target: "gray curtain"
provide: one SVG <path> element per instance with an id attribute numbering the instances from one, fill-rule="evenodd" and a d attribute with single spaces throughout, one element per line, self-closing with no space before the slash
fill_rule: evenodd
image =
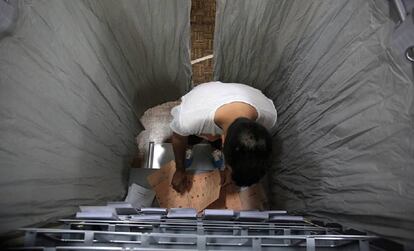
<path id="1" fill-rule="evenodd" d="M 139 123 L 138 118 L 148 107 L 170 100 L 177 99 L 189 86 L 191 75 L 189 48 L 189 22 L 190 0 L 163 1 L 143 0 L 102 1 L 58 0 L 41 1 L 18 1 L 18 17 L 13 25 L 7 23 L 7 36 L 0 40 L 0 234 L 16 228 L 50 220 L 73 213 L 78 205 L 98 204 L 107 201 L 121 199 L 125 194 L 127 163 L 136 150 L 135 137 L 142 128 Z"/>
<path id="2" fill-rule="evenodd" d="M 413 104 L 414 88 L 411 69 L 401 64 L 407 62 L 398 57 L 403 54 L 390 46 L 396 23 L 391 17 L 393 7 L 387 0 L 336 0 L 328 1 L 314 0 L 256 1 L 218 0 L 217 11 L 214 54 L 215 58 L 214 78 L 226 82 L 240 82 L 259 88 L 274 101 L 279 115 L 278 122 L 274 130 L 275 162 L 271 172 L 271 197 L 273 207 L 320 218 L 332 222 L 338 222 L 346 226 L 382 235 L 404 243 L 414 242 L 414 108 Z"/>

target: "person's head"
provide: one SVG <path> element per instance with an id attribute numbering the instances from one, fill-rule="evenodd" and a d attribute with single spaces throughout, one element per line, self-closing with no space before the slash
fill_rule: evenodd
<path id="1" fill-rule="evenodd" d="M 232 180 L 239 186 L 249 186 L 257 182 L 265 175 L 266 171 L 271 165 L 272 145 L 272 140 L 269 133 L 265 127 L 253 121 L 246 118 L 238 118 L 230 125 L 226 133 L 223 152 L 226 164 L 230 166 L 232 170 Z"/>

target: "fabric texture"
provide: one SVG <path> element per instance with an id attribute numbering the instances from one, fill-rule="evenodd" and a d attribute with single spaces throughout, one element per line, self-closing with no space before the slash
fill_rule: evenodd
<path id="1" fill-rule="evenodd" d="M 136 151 L 135 137 L 143 127 L 139 123 L 139 116 L 148 108 L 156 104 L 181 97 L 189 86 L 191 74 L 188 39 L 190 0 L 174 1 L 133 0 L 109 1 L 54 0 L 40 1 L 18 1 L 19 15 L 13 31 L 0 40 L 0 234 L 20 227 L 48 221 L 74 213 L 78 205 L 94 205 L 108 201 L 122 199 L 126 191 L 128 162 Z"/>
<path id="2" fill-rule="evenodd" d="M 170 125 L 171 129 L 182 136 L 207 134 L 216 135 L 222 134 L 222 129 L 217 126 L 214 121 L 215 112 L 219 107 L 232 102 L 244 102 L 254 107 L 258 114 L 257 122 L 270 130 L 276 123 L 277 117 L 277 113 L 272 100 L 268 99 L 261 91 L 246 85 L 233 83 L 210 82 L 198 85 L 188 93 L 181 98 L 181 104 L 174 108 L 171 112 L 173 116 L 173 120 Z"/>
<path id="3" fill-rule="evenodd" d="M 18 15 L 17 1 L 0 1 L 0 39 L 12 33 L 14 29 L 15 25 Z"/>
<path id="4" fill-rule="evenodd" d="M 413 244 L 414 238 L 414 108 L 413 104 L 414 88 L 412 76 L 405 71 L 407 61 L 397 57 L 400 53 L 390 45 L 397 22 L 389 16 L 393 6 L 391 1 L 381 0 L 363 0 L 303 1 L 299 0 L 259 1 L 218 0 L 215 39 L 215 79 L 220 81 L 244 83 L 260 89 L 273 100 L 278 111 L 278 122 L 274 133 L 275 159 L 271 174 L 270 189 L 273 208 L 304 214 L 383 236 L 400 242 Z"/>
<path id="5" fill-rule="evenodd" d="M 215 79 L 223 82 L 247 84 L 260 90 L 272 100 L 278 111 L 278 122 L 272 130 L 274 137 L 275 159 L 270 178 L 271 201 L 274 209 L 284 209 L 379 235 L 414 246 L 414 100 L 414 83 L 411 65 L 403 57 L 407 44 L 412 45 L 410 29 L 407 22 L 398 26 L 394 17 L 392 1 L 382 0 L 218 0 L 214 41 Z M 51 0 L 21 1 L 11 0 L 6 4 L 1 2 L 0 21 L 0 234 L 25 226 L 44 222 L 73 213 L 78 205 L 96 204 L 122 198 L 126 190 L 126 173 L 129 159 L 136 149 L 134 137 L 142 128 L 137 119 L 149 107 L 182 96 L 188 89 L 191 77 L 189 50 L 190 0 Z"/>

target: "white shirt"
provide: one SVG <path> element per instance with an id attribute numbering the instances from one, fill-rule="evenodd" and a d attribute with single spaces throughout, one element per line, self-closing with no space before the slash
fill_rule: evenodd
<path id="1" fill-rule="evenodd" d="M 258 114 L 256 121 L 269 130 L 276 124 L 277 116 L 277 112 L 272 101 L 265 96 L 261 91 L 252 87 L 246 85 L 234 83 L 208 82 L 197 86 L 181 98 L 181 104 L 173 108 L 171 112 L 173 119 L 170 126 L 174 132 L 183 136 L 204 134 L 219 135 L 223 133 L 221 128 L 216 125 L 214 121 L 216 110 L 223 105 L 234 102 L 244 102 L 254 107 Z"/>

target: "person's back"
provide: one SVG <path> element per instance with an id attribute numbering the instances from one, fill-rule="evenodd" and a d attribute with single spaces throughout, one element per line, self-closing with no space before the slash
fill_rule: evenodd
<path id="1" fill-rule="evenodd" d="M 241 84 L 233 83 L 210 82 L 199 85 L 181 98 L 182 103 L 171 111 L 174 119 L 171 125 L 172 130 L 177 133 L 184 136 L 193 135 L 209 134 L 213 135 L 218 134 L 222 134 L 223 130 L 214 123 L 214 118 L 216 110 L 222 106 L 234 102 L 242 102 L 250 105 L 254 107 L 258 113 L 258 117 L 256 122 L 264 126 L 269 130 L 275 125 L 277 117 L 277 113 L 272 100 L 268 99 L 261 91 L 249 86 Z"/>
<path id="2" fill-rule="evenodd" d="M 254 88 L 241 84 L 214 82 L 210 82 L 198 86 L 183 97 L 181 104 L 172 110 L 173 120 L 170 126 L 174 133 L 172 140 L 177 170 L 173 180 L 173 186 L 180 192 L 185 190 L 187 182 L 185 172 L 185 166 L 191 156 L 186 155 L 186 150 L 190 139 L 196 135 L 210 141 L 217 141 L 221 137 L 224 144 L 224 155 L 227 166 L 231 167 L 233 180 L 240 186 L 247 186 L 257 182 L 264 174 L 266 170 L 270 165 L 270 159 L 272 146 L 269 130 L 276 124 L 277 113 L 272 101 L 258 90 Z"/>

